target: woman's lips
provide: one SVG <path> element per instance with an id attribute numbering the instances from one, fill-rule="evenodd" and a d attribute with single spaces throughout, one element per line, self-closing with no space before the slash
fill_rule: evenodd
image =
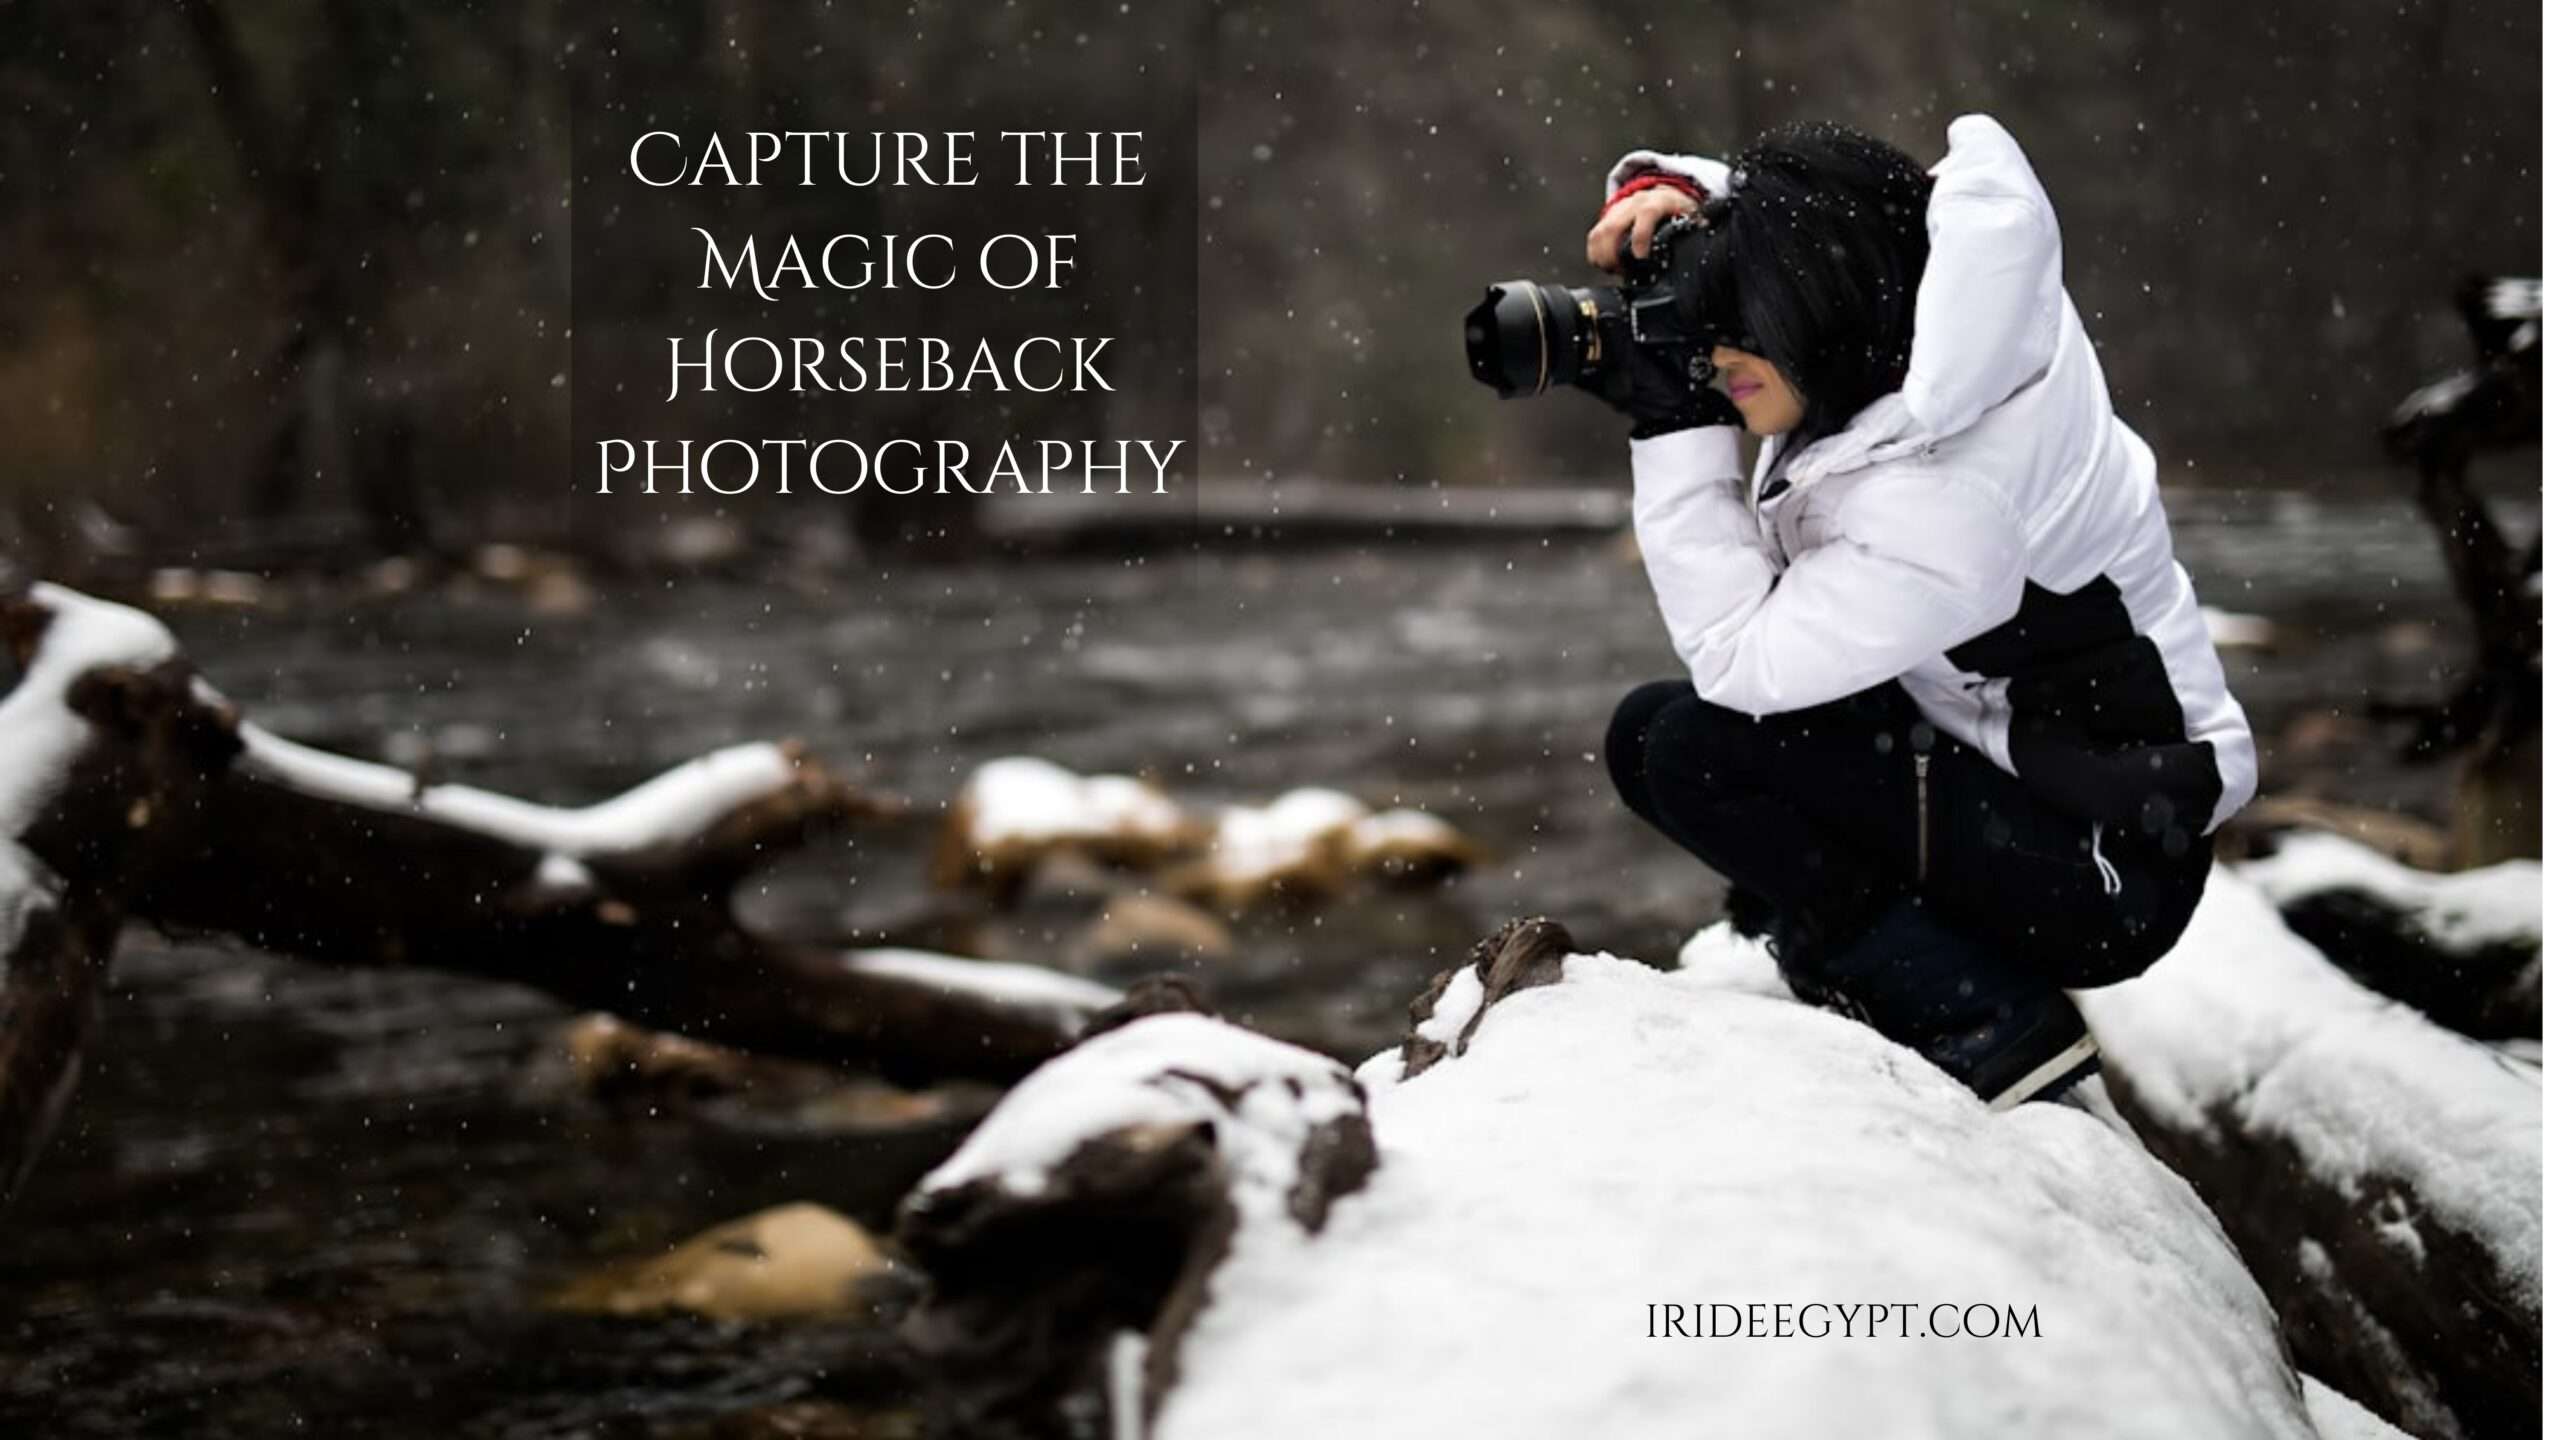
<path id="1" fill-rule="evenodd" d="M 1735 381 L 1728 385 L 1729 398 L 1734 402 L 1739 403 L 1759 393 L 1762 388 L 1759 384 L 1745 381 Z"/>

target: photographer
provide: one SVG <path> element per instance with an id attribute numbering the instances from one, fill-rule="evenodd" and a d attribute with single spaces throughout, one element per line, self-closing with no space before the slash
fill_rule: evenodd
<path id="1" fill-rule="evenodd" d="M 1618 163 L 1588 254 L 1607 270 L 1626 252 L 1659 266 L 1686 318 L 1712 335 L 1711 367 L 1641 343 L 1599 392 L 1633 420 L 1634 521 L 1648 575 L 1687 677 L 1642 685 L 1621 703 L 1606 739 L 1607 764 L 1627 805 L 1733 882 L 1741 909 L 1766 907 L 1778 961 L 1791 986 L 1919 1050 L 1997 1107 L 2055 1095 L 2096 1068 L 2095 1048 L 2065 991 L 2131 979 L 2165 952 L 2190 920 L 2210 866 L 2210 834 L 2252 796 L 2256 752 L 2169 538 L 2150 450 L 2113 412 L 2096 353 L 2062 284 L 2056 217 L 2024 154 L 1998 123 L 1977 114 L 1953 122 L 1948 155 L 1930 172 L 1882 141 L 1827 123 L 1779 129 L 1726 165 L 1639 150 Z M 1765 439 L 1752 475 L 1742 469 L 1742 431 Z"/>

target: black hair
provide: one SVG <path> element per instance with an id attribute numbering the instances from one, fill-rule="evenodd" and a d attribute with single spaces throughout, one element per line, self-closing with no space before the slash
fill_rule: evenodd
<path id="1" fill-rule="evenodd" d="M 1840 431 L 1867 404 L 1901 387 L 1910 357 L 1917 289 L 1928 253 L 1926 207 L 1933 180 L 1914 159 L 1890 144 L 1834 122 L 1789 124 L 1764 134 L 1734 160 L 1731 193 L 1708 208 L 1711 231 L 1694 271 L 1698 305 L 1784 374 L 1803 399 L 1806 415 L 1789 442 L 1791 449 Z"/>

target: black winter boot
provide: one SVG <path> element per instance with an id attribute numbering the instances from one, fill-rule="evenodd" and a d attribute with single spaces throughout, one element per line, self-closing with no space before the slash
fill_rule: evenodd
<path id="1" fill-rule="evenodd" d="M 1867 932 L 1843 946 L 1796 958 L 1788 978 L 1799 992 L 1864 1021 L 1888 1038 L 1912 1047 L 1975 1091 L 1996 1111 L 2029 1100 L 2051 1099 L 2097 1069 L 2097 1050 L 2077 1009 L 2058 987 L 2028 972 L 2000 951 L 1939 922 L 1915 896 L 1893 902 Z"/>
<path id="2" fill-rule="evenodd" d="M 1725 901 L 1725 917 L 1737 935 L 1750 939 L 1773 938 L 1779 919 L 1773 903 L 1757 892 L 1738 885 L 1729 885 Z"/>

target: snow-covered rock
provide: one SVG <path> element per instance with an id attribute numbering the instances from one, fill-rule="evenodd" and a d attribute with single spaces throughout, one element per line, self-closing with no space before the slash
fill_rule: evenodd
<path id="1" fill-rule="evenodd" d="M 1172 798 L 1150 782 L 1122 775 L 1081 775 L 1037 756 L 1011 756 L 987 762 L 970 774 L 948 812 L 932 863 L 936 883 L 949 887 L 974 884 L 1005 895 L 1046 855 L 1065 852 L 1123 865 L 1153 866 L 1197 842 L 1199 827 Z"/>
<path id="2" fill-rule="evenodd" d="M 863 1311 L 895 1277 L 895 1267 L 870 1234 L 849 1218 L 819 1205 L 803 1202 L 777 1206 L 712 1228 L 661 1254 L 614 1262 L 591 1269 L 554 1291 L 546 1300 L 552 1308 L 583 1313 L 633 1317 L 677 1309 L 729 1321 L 821 1318 Z"/>
<path id="3" fill-rule="evenodd" d="M 1399 808 L 1366 814 L 1354 823 L 1345 840 L 1353 869 L 1389 881 L 1427 881 L 1477 863 L 1482 857 L 1482 850 L 1445 819 L 1417 809 Z"/>
<path id="4" fill-rule="evenodd" d="M 1037 757 L 1015 756 L 983 764 L 964 784 L 943 829 L 933 866 L 937 883 L 950 887 L 976 885 L 1009 899 L 1042 861 L 1065 854 L 1139 870 L 1165 869 L 1164 885 L 1178 896 L 1234 909 L 1277 894 L 1315 901 L 1331 897 L 1357 877 L 1392 883 L 1429 882 L 1476 862 L 1482 853 L 1447 821 L 1415 809 L 1377 810 L 1341 791 L 1313 786 L 1291 789 L 1265 804 L 1228 804 L 1203 821 L 1150 783 L 1123 775 L 1081 775 Z"/>
<path id="5" fill-rule="evenodd" d="M 1323 900 L 1361 876 L 1388 882 L 1429 881 L 1464 868 L 1480 859 L 1480 851 L 1447 821 L 1415 809 L 1373 810 L 1349 794 L 1319 787 L 1300 787 L 1261 805 L 1228 805 L 1219 809 L 1205 856 L 1175 873 L 1169 883 L 1180 893 L 1224 908 L 1235 909 L 1272 896 Z"/>
<path id="6" fill-rule="evenodd" d="M 1073 1157 L 1105 1136 L 1209 1125 L 1238 1219 L 1178 1328 L 1163 1323 L 1171 1281 L 1087 1309 L 1089 1357 L 1050 1375 L 1171 1375 L 1151 1416 L 1157 1437 L 1688 1435 L 1908 1435 L 2313 1436 L 2300 1389 L 2261 1293 L 2195 1194 L 2119 1132 L 2081 1111 L 2038 1105 L 1997 1116 L 1919 1057 L 1848 1020 L 1763 992 L 1738 962 L 1665 972 L 1606 954 L 1558 954 L 1454 972 L 1417 1014 L 1417 1034 L 1441 1052 L 1405 1079 L 1410 1044 L 1360 1067 L 1378 1165 L 1313 1227 L 1273 1205 L 1309 1116 L 1349 1111 L 1330 1063 L 1195 1017 L 1158 1017 L 1125 1053 L 1104 1036 L 1034 1073 L 926 1189 L 947 1192 L 963 1176 L 1019 1195 L 1063 1188 Z M 1143 1228 L 1196 1173 L 1183 1168 L 1148 1203 L 1122 1193 L 1123 1224 Z M 983 1278 L 993 1257 L 961 1248 L 926 1260 L 940 1273 Z M 1089 1264 L 1121 1277 L 1150 1272 L 1121 1249 L 1098 1249 Z M 1934 1338 L 1966 1327 L 2032 1327 L 2033 1338 Z M 1195 1070 L 1197 1085 L 1148 1079 Z M 928 1307 L 927 1329 L 959 1322 Z"/>

